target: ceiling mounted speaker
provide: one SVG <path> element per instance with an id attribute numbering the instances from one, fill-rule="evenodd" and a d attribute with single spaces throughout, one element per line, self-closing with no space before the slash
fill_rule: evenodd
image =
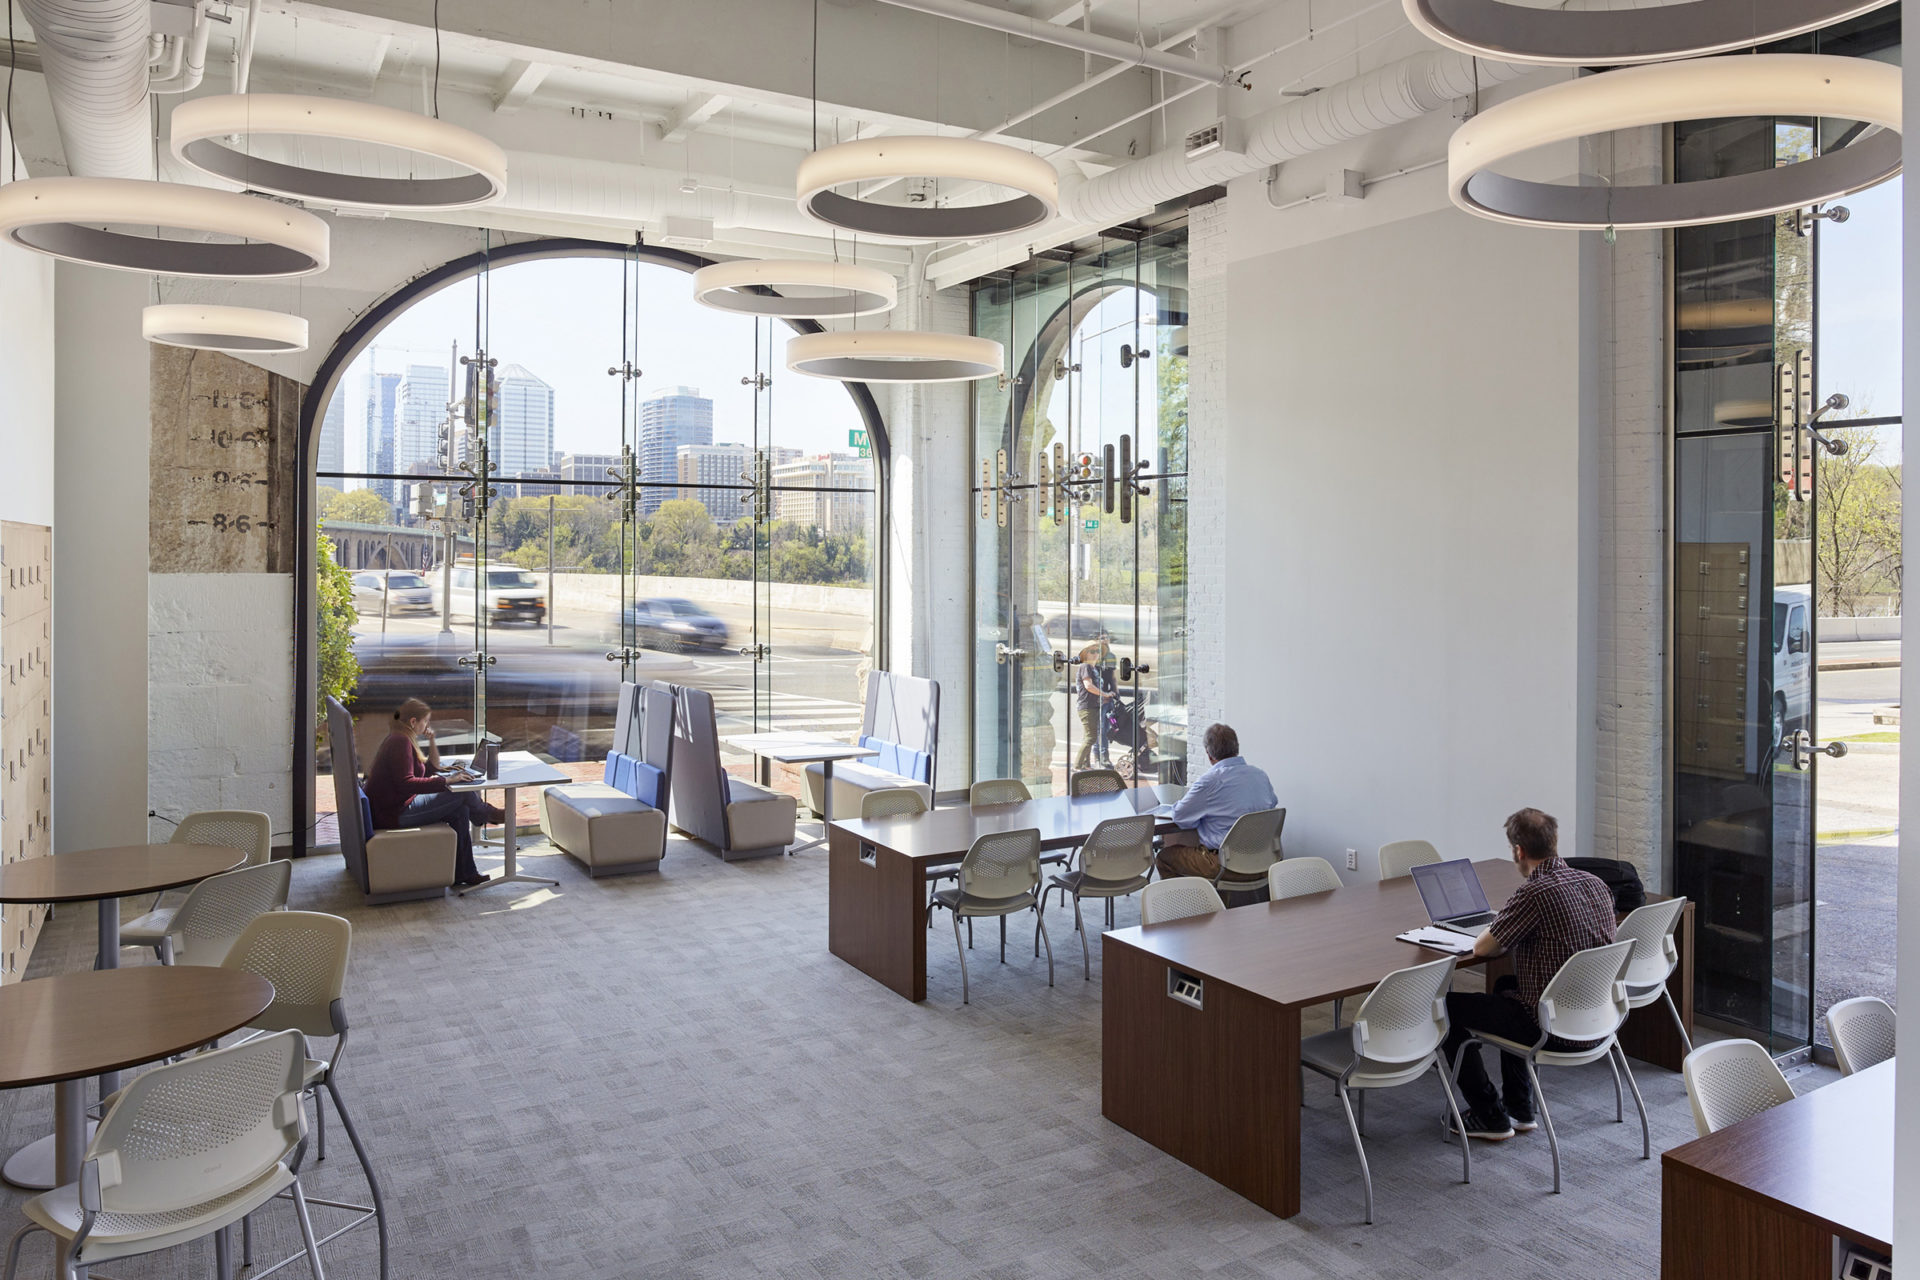
<path id="1" fill-rule="evenodd" d="M 998 341 L 962 335 L 915 331 L 874 330 L 801 334 L 787 343 L 787 367 L 794 372 L 844 381 L 918 383 L 922 382 L 963 381 L 996 376 L 1004 367 L 1004 349 Z"/>
<path id="2" fill-rule="evenodd" d="M 820 319 L 856 317 L 888 311 L 897 304 L 897 283 L 891 275 L 876 268 L 826 261 L 743 260 L 713 264 L 693 272 L 694 300 L 709 307 L 730 312 L 785 319 Z"/>
<path id="3" fill-rule="evenodd" d="M 275 94 L 226 94 L 187 100 L 174 109 L 170 121 L 172 154 L 204 173 L 253 189 L 332 206 L 405 210 L 449 209 L 484 204 L 502 196 L 507 180 L 506 154 L 498 145 L 477 133 L 429 117 L 375 104 L 311 96 Z M 283 162 L 248 154 L 236 145 L 265 136 L 307 138 L 404 154 L 371 156 L 366 167 L 386 171 L 357 173 Z M 455 171 L 418 176 L 411 171 L 424 158 L 430 168 Z"/>
<path id="4" fill-rule="evenodd" d="M 1592 66 L 1664 61 L 1747 49 L 1827 26 L 1883 7 L 1893 0 L 1693 0 L 1642 7 L 1627 5 L 1606 8 L 1532 7 L 1496 0 L 1403 0 L 1404 11 L 1415 27 L 1440 44 L 1481 57 L 1519 63 Z"/>
<path id="5" fill-rule="evenodd" d="M 314 274 L 328 266 L 330 237 L 327 224 L 311 213 L 278 202 L 196 186 L 129 179 L 53 177 L 22 180 L 0 187 L 0 235 L 24 248 L 84 264 L 164 275 L 223 278 L 273 278 Z M 149 233 L 162 228 L 191 235 L 228 237 L 224 239 L 170 239 Z"/>
<path id="6" fill-rule="evenodd" d="M 835 145 L 812 153 L 802 160 L 797 175 L 800 208 L 813 218 L 840 229 L 873 238 L 915 242 L 993 238 L 1037 226 L 1055 216 L 1059 203 L 1058 174 L 1046 160 L 1004 144 L 976 139 L 906 136 L 869 139 Z M 917 179 L 959 182 L 1004 192 L 1004 198 L 982 203 L 954 203 L 937 197 L 917 202 L 891 203 L 839 194 L 833 188 L 866 183 L 888 184 Z"/>
<path id="7" fill-rule="evenodd" d="M 142 337 L 153 343 L 239 354 L 279 354 L 303 351 L 309 346 L 308 320 L 296 315 L 242 307 L 186 304 L 162 304 L 145 307 L 142 314 Z"/>
<path id="8" fill-rule="evenodd" d="M 1578 229 L 1649 229 L 1721 223 L 1814 206 L 1892 178 L 1901 170 L 1901 68 L 1865 59 L 1825 55 L 1765 54 L 1638 66 L 1559 83 L 1489 107 L 1455 130 L 1448 148 L 1450 198 L 1459 207 L 1483 217 L 1517 224 Z M 1852 144 L 1811 159 L 1757 172 L 1679 183 L 1597 186 L 1526 181 L 1494 173 L 1494 167 L 1538 147 L 1618 130 L 1673 122 L 1743 116 L 1828 118 L 1858 121 L 1868 127 Z"/>

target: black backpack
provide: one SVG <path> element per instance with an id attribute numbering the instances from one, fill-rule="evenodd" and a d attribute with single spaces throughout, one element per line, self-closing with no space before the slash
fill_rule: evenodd
<path id="1" fill-rule="evenodd" d="M 1607 885 L 1613 896 L 1617 913 L 1623 914 L 1643 906 L 1647 898 L 1637 870 L 1628 862 L 1613 859 L 1577 857 L 1565 859 L 1570 867 L 1594 875 Z"/>

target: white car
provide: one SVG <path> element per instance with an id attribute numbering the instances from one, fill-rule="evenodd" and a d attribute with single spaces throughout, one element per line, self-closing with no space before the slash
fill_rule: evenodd
<path id="1" fill-rule="evenodd" d="M 1814 659 L 1814 627 L 1810 588 L 1802 586 L 1775 586 L 1773 595 L 1772 643 L 1773 653 L 1773 693 L 1771 715 L 1773 741 L 1776 747 L 1790 730 L 1809 727 Z"/>
<path id="2" fill-rule="evenodd" d="M 481 594 L 489 621 L 495 623 L 522 621 L 536 625 L 544 621 L 547 607 L 544 589 L 532 573 L 524 569 L 489 567 Z M 450 618 L 470 618 L 474 616 L 475 594 L 475 569 L 470 566 L 455 566 L 451 574 Z"/>
<path id="3" fill-rule="evenodd" d="M 417 573 L 405 570 L 361 571 L 352 577 L 354 603 L 361 614 L 380 615 L 383 611 L 390 615 L 406 613 L 434 613 L 432 591 L 427 581 Z"/>

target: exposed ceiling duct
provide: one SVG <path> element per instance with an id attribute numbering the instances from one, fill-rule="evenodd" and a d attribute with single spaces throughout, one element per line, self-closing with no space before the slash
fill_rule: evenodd
<path id="1" fill-rule="evenodd" d="M 34 33 L 70 175 L 82 177 L 152 179 L 154 172 L 148 100 L 150 19 L 148 0 L 21 0 L 21 7 Z"/>
<path id="2" fill-rule="evenodd" d="M 1061 25 L 969 0 L 881 0 L 887 4 L 1112 59 L 1129 66 L 1138 66 L 1209 84 L 1223 84 L 1231 78 L 1231 69 L 1219 62 L 1171 53 L 1147 45 L 1143 39 L 1127 40 Z"/>

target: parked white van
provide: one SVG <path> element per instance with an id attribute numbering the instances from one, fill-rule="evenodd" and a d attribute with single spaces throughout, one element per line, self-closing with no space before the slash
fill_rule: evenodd
<path id="1" fill-rule="evenodd" d="M 1810 588 L 1806 586 L 1776 586 L 1773 591 L 1772 643 L 1773 661 L 1772 731 L 1775 748 L 1789 731 L 1810 727 L 1814 661 L 1814 623 Z"/>
<path id="2" fill-rule="evenodd" d="M 527 570 L 511 567 L 489 567 L 486 572 L 484 599 L 489 621 L 494 624 L 520 620 L 536 625 L 544 621 L 547 605 L 544 590 L 536 576 Z M 471 565 L 457 565 L 452 569 L 449 617 L 470 619 L 474 616 L 475 570 Z"/>

